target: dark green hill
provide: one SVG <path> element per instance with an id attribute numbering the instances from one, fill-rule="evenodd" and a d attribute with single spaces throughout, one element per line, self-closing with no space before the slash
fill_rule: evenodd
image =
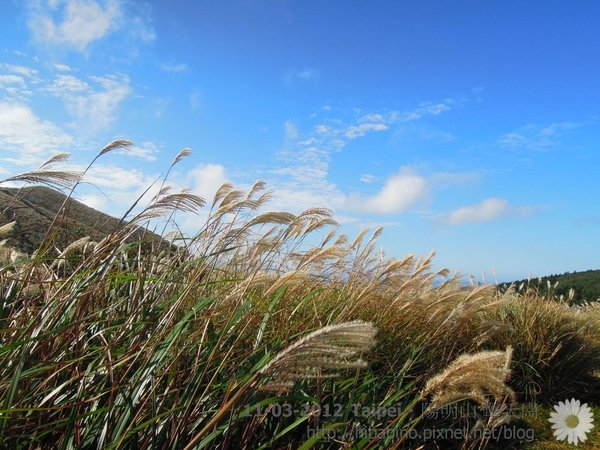
<path id="1" fill-rule="evenodd" d="M 14 188 L 0 188 L 0 225 L 16 220 L 16 226 L 9 235 L 5 236 L 8 245 L 21 251 L 30 254 L 37 249 L 54 219 L 66 196 L 60 192 L 46 187 L 27 187 L 22 189 Z M 59 225 L 53 242 L 60 250 L 75 240 L 89 235 L 93 241 L 98 241 L 119 228 L 120 220 L 89 207 L 74 199 L 69 199 L 58 221 Z M 142 240 L 152 243 L 165 243 L 161 237 L 141 227 L 134 235 L 133 240 Z"/>
<path id="2" fill-rule="evenodd" d="M 589 302 L 600 300 L 600 270 L 587 270 L 589 271 L 576 272 L 545 276 L 540 279 L 522 280 L 512 282 L 516 287 L 524 283 L 534 288 L 544 295 L 548 294 L 549 284 L 553 294 L 559 297 L 562 295 L 567 299 L 571 288 L 575 293 L 573 301 L 576 305 L 586 301 Z M 503 283 L 499 285 L 499 289 L 504 290 L 512 283 Z M 554 286 L 558 281 L 558 286 Z"/>

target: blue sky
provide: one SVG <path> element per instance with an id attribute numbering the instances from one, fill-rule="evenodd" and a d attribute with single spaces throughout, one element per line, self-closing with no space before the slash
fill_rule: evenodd
<path id="1" fill-rule="evenodd" d="M 57 151 L 71 152 L 70 168 L 88 163 L 102 145 L 115 138 L 129 138 L 137 144 L 131 152 L 103 156 L 77 198 L 113 215 L 120 213 L 168 166 L 177 151 L 189 146 L 193 152 L 172 174 L 172 182 L 208 198 L 227 180 L 242 188 L 261 178 L 275 191 L 271 208 L 296 212 L 317 205 L 333 209 L 346 233 L 355 234 L 363 227 L 386 226 L 380 242 L 389 256 L 436 253 L 435 265 L 493 281 L 493 270 L 499 280 L 600 267 L 599 153 L 600 131 L 600 4 L 596 2 L 294 1 L 244 1 L 11 0 L 0 2 L 1 47 L 0 52 L 0 177 L 33 169 Z M 185 218 L 186 229 L 192 231 L 200 219 Z"/>

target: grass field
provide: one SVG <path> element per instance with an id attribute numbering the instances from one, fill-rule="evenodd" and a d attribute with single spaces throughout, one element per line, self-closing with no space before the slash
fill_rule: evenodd
<path id="1" fill-rule="evenodd" d="M 298 214 L 268 211 L 269 194 L 259 181 L 246 193 L 224 184 L 209 204 L 188 192 L 172 193 L 165 182 L 159 194 L 142 211 L 132 212 L 122 226 L 97 242 L 86 238 L 56 250 L 51 228 L 36 254 L 11 259 L 8 251 L 0 275 L 0 446 L 4 448 L 388 448 L 572 448 L 555 440 L 547 419 L 554 403 L 573 397 L 592 404 L 596 420 L 600 420 L 597 376 L 600 365 L 600 310 L 595 305 L 574 307 L 524 286 L 499 295 L 494 286 L 465 287 L 445 270 L 431 271 L 432 255 L 424 258 L 409 256 L 399 260 L 382 257 L 375 245 L 381 229 L 352 236 L 342 235 L 328 210 L 314 209 Z M 172 230 L 174 213 L 203 208 L 210 209 L 209 219 L 192 238 L 175 238 L 178 248 L 155 241 L 149 246 L 130 240 L 136 226 L 159 220 Z M 31 175 L 23 174 L 19 180 L 74 185 L 79 177 L 63 177 L 45 167 Z M 600 436 L 594 428 L 584 448 L 598 448 Z M 103 149 L 99 156 L 127 142 Z M 5 225 L 0 232 L 9 235 L 11 226 Z"/>

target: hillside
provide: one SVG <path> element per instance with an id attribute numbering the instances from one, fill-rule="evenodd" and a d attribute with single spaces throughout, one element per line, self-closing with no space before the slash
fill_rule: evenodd
<path id="1" fill-rule="evenodd" d="M 27 187 L 22 189 L 14 188 L 0 188 L 0 225 L 16 220 L 16 225 L 12 232 L 6 237 L 8 245 L 22 252 L 30 254 L 38 248 L 48 229 L 51 225 L 66 196 L 60 192 L 46 187 Z M 57 223 L 59 223 L 54 240 L 55 245 L 62 249 L 69 243 L 86 236 L 90 236 L 92 240 L 98 241 L 117 229 L 120 220 L 93 209 L 74 199 L 69 199 L 66 204 L 64 212 Z M 134 236 L 134 240 L 141 239 L 151 242 L 163 242 L 161 237 L 147 230 L 141 228 Z"/>
<path id="2" fill-rule="evenodd" d="M 600 300 L 600 270 L 588 270 L 580 272 L 567 272 L 563 274 L 550 275 L 545 277 L 528 280 L 526 279 L 513 282 L 514 286 L 519 286 L 524 283 L 537 290 L 543 295 L 547 295 L 550 284 L 553 295 L 560 297 L 561 295 L 568 299 L 570 289 L 573 289 L 574 293 L 573 302 L 576 304 Z M 511 283 L 503 283 L 498 286 L 502 290 L 506 290 Z"/>

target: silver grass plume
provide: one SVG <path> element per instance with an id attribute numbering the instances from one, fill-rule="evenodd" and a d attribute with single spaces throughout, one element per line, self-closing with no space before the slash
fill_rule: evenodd
<path id="1" fill-rule="evenodd" d="M 178 163 L 179 161 L 188 156 L 191 154 L 191 149 L 187 147 L 185 148 L 183 148 L 176 156 L 171 164 L 172 166 Z"/>
<path id="2" fill-rule="evenodd" d="M 70 171 L 35 170 L 11 177 L 0 181 L 2 183 L 12 181 L 16 181 L 38 183 L 49 185 L 51 186 L 68 187 L 76 183 L 80 180 L 82 174 L 80 172 Z"/>
<path id="3" fill-rule="evenodd" d="M 48 160 L 41 165 L 39 169 L 42 169 L 47 166 L 60 162 L 66 161 L 70 158 L 70 154 L 65 152 L 61 152 L 53 156 Z"/>
<path id="4" fill-rule="evenodd" d="M 97 157 L 101 156 L 107 153 L 117 149 L 125 149 L 129 148 L 133 146 L 133 142 L 128 140 L 123 139 L 119 139 L 111 142 L 102 148 L 100 152 L 98 153 Z"/>
<path id="5" fill-rule="evenodd" d="M 268 381 L 258 389 L 273 391 L 286 391 L 292 388 L 296 380 L 320 377 L 331 377 L 336 375 L 327 371 L 365 367 L 367 363 L 356 356 L 373 347 L 375 343 L 374 336 L 378 330 L 371 324 L 358 320 L 324 327 L 297 341 L 278 354 L 264 367 L 253 375 L 217 412 L 208 423 L 185 445 L 184 450 L 192 450 L 224 417 L 228 415 L 233 407 L 244 399 L 249 390 L 253 389 L 262 381 Z"/>
<path id="6" fill-rule="evenodd" d="M 366 367 L 367 363 L 360 358 L 360 354 L 372 348 L 375 344 L 376 327 L 370 323 L 359 320 L 340 324 L 327 326 L 313 332 L 292 344 L 273 358 L 259 373 L 262 378 L 268 379 L 267 383 L 261 387 L 261 390 L 275 391 L 289 391 L 297 380 L 312 379 L 319 377 L 333 377 L 338 375 L 335 371 L 354 368 Z"/>
<path id="7" fill-rule="evenodd" d="M 10 222 L 0 226 L 0 238 L 4 238 L 8 236 L 13 232 L 16 225 L 16 221 L 11 221 L 13 222 Z"/>
<path id="8" fill-rule="evenodd" d="M 135 223 L 144 220 L 161 217 L 171 212 L 178 211 L 196 213 L 198 209 L 202 208 L 205 204 L 205 200 L 203 198 L 184 190 L 178 193 L 170 194 L 170 187 L 161 188 L 161 192 L 154 198 L 153 202 L 134 218 L 130 223 Z M 160 197 L 160 193 L 168 193 Z"/>
<path id="9" fill-rule="evenodd" d="M 462 400 L 469 399 L 485 407 L 489 402 L 491 396 L 497 401 L 501 402 L 508 398 L 510 402 L 515 402 L 515 393 L 505 383 L 511 373 L 510 368 L 512 357 L 512 347 L 508 346 L 506 351 L 485 351 L 474 354 L 466 354 L 462 355 L 449 365 L 445 370 L 428 381 L 422 393 L 424 397 L 431 396 L 431 401 L 429 409 L 438 409 L 446 405 Z"/>
<path id="10" fill-rule="evenodd" d="M 50 267 L 52 268 L 55 267 L 62 268 L 65 264 L 65 259 L 68 255 L 76 252 L 80 252 L 84 254 L 96 247 L 97 243 L 91 240 L 91 236 L 86 236 L 75 241 L 70 243 L 58 256 L 53 262 Z"/>
<path id="11" fill-rule="evenodd" d="M 213 199 L 211 208 L 214 208 L 227 194 L 233 190 L 233 186 L 231 183 L 227 182 L 222 185 L 219 188 L 216 192 Z"/>

